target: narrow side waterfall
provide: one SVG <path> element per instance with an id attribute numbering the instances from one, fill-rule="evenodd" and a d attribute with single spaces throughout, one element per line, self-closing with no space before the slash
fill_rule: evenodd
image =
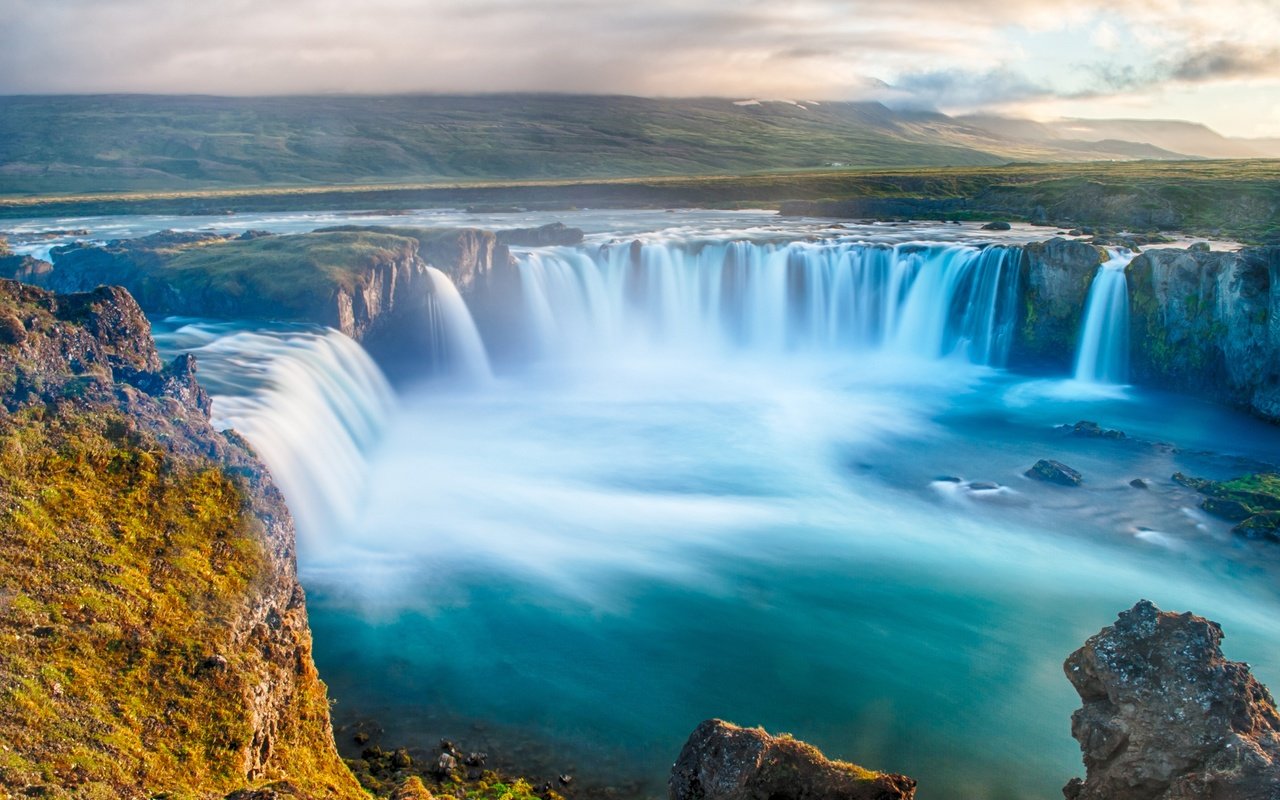
<path id="1" fill-rule="evenodd" d="M 432 374 L 443 375 L 473 383 L 488 381 L 493 377 L 485 347 L 475 323 L 464 301 L 449 277 L 438 269 L 428 266 L 427 270 L 433 288 L 427 307 L 430 349 L 428 357 Z"/>
<path id="2" fill-rule="evenodd" d="M 379 441 L 395 400 L 382 372 L 357 343 L 335 330 L 300 329 L 239 331 L 227 324 L 207 325 L 194 322 L 167 333 L 156 331 L 156 342 L 165 353 L 190 352 L 198 358 L 200 380 L 213 396 L 213 425 L 219 429 L 234 429 L 249 441 L 268 466 L 287 501 L 302 540 L 318 548 L 333 540 L 356 521 L 367 475 L 369 454 Z"/>
<path id="3" fill-rule="evenodd" d="M 1128 376 L 1129 330 L 1128 290 L 1125 269 L 1135 255 L 1127 250 L 1110 250 L 1111 258 L 1100 266 L 1090 287 L 1083 319 L 1073 378 L 1084 383 L 1125 384 Z"/>
<path id="4" fill-rule="evenodd" d="M 537 356 L 642 344 L 683 348 L 735 348 L 769 352 L 878 348 L 931 358 L 959 355 L 979 364 L 1001 366 L 1007 358 L 1015 319 L 1018 275 L 1016 249 L 957 245 L 900 245 L 892 247 L 843 242 L 735 242 L 665 242 L 585 248 L 555 248 L 518 254 L 526 325 Z"/>

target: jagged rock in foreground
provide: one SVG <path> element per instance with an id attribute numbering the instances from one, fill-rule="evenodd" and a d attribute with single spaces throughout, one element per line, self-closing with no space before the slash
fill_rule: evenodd
<path id="1" fill-rule="evenodd" d="M 1067 800 L 1269 800 L 1280 797 L 1280 715 L 1268 690 L 1251 675 L 1247 664 L 1225 660 L 1219 647 L 1224 634 L 1218 624 L 1195 615 L 1162 612 L 1145 599 L 1120 616 L 1116 623 L 1092 637 L 1066 660 L 1064 670 L 1084 702 L 1072 716 L 1072 735 L 1081 743 L 1087 778 L 1075 778 L 1063 788 Z"/>
<path id="2" fill-rule="evenodd" d="M 762 729 L 746 729 L 715 719 L 702 722 L 690 736 L 673 767 L 669 783 L 669 797 L 673 800 L 896 800 L 914 797 L 916 782 L 907 776 L 873 772 L 849 763 L 828 760 L 816 748 L 787 736 L 772 737 Z"/>
<path id="3" fill-rule="evenodd" d="M 0 281 L 0 628 L 0 788 L 33 797 L 211 797 L 244 790 L 311 798 L 359 798 L 365 796 L 339 759 L 332 737 L 326 693 L 313 664 L 304 596 L 295 574 L 293 522 L 269 474 L 240 437 L 215 431 L 209 423 L 209 397 L 194 381 L 195 360 L 185 356 L 166 366 L 159 361 L 142 310 L 122 288 L 103 287 L 87 294 L 57 295 L 9 281 Z"/>

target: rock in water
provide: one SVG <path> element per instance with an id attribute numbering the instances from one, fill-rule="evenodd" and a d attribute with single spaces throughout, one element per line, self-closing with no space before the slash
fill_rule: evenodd
<path id="1" fill-rule="evenodd" d="M 1055 460 L 1041 459 L 1024 473 L 1027 477 L 1039 480 L 1067 486 L 1079 486 L 1083 480 L 1081 473 L 1070 467 Z"/>
<path id="2" fill-rule="evenodd" d="M 816 748 L 786 736 L 772 737 L 761 728 L 747 729 L 714 719 L 701 723 L 690 736 L 673 767 L 669 783 L 669 797 L 673 800 L 802 800 L 896 800 L 914 797 L 916 782 L 907 776 L 873 772 L 849 763 L 828 760 Z"/>
<path id="3" fill-rule="evenodd" d="M 584 238 L 584 233 L 581 229 L 568 227 L 558 221 L 535 228 L 521 228 L 497 231 L 496 236 L 499 244 L 510 246 L 536 247 L 547 246 L 570 246 L 580 244 Z"/>
<path id="4" fill-rule="evenodd" d="M 1079 437 L 1090 438 L 1122 439 L 1126 438 L 1126 434 L 1122 431 L 1115 429 L 1109 429 L 1103 428 L 1096 422 L 1083 420 L 1078 422 L 1070 429 L 1072 434 Z"/>
<path id="5" fill-rule="evenodd" d="M 1191 614 L 1165 613 L 1145 599 L 1067 658 L 1063 669 L 1084 703 L 1072 716 L 1072 735 L 1080 742 L 1087 778 L 1075 778 L 1063 788 L 1067 800 L 1257 800 L 1280 797 L 1280 715 L 1268 690 L 1251 676 L 1247 664 L 1225 660 L 1219 647 L 1223 634 L 1218 624 Z"/>
<path id="6" fill-rule="evenodd" d="M 1009 231 L 1012 227 L 1010 223 L 1003 221 L 992 221 L 982 226 L 982 230 L 999 231 Z"/>

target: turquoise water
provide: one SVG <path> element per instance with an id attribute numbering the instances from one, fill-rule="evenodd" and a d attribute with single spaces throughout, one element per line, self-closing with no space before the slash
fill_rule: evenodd
<path id="1" fill-rule="evenodd" d="M 1276 431 L 1210 407 L 1168 397 L 1130 394 L 1079 400 L 1086 388 L 1067 382 L 1031 381 L 961 363 L 866 359 L 690 361 L 682 359 L 528 376 L 462 395 L 429 390 L 405 396 L 374 462 L 366 517 L 345 544 L 326 553 L 302 552 L 320 670 L 332 689 L 340 724 L 372 715 L 388 730 L 384 740 L 430 747 L 441 735 L 510 755 L 550 776 L 569 769 L 584 782 L 660 797 L 666 771 L 692 726 L 711 715 L 796 734 L 841 757 L 919 778 L 921 798 L 1052 797 L 1080 768 L 1068 718 L 1078 703 L 1059 666 L 1069 652 L 1142 596 L 1170 609 L 1191 609 L 1224 622 L 1229 656 L 1251 661 L 1264 680 L 1280 677 L 1273 555 L 1266 546 L 1242 543 L 1195 510 L 1196 497 L 1167 479 L 1176 470 L 1226 476 L 1246 464 L 1234 457 L 1069 437 L 1054 427 L 1087 417 L 1144 436 L 1247 458 L 1278 452 Z M 1073 490 L 1032 483 L 1020 474 L 1039 457 L 1056 457 L 1085 472 L 1087 485 Z M 938 476 L 999 483 L 997 491 L 969 491 Z M 1146 492 L 1127 485 L 1134 476 L 1153 481 Z"/>
<path id="2" fill-rule="evenodd" d="M 1280 604 L 1275 546 L 1243 541 L 1197 509 L 1200 497 L 1169 479 L 1175 471 L 1226 479 L 1278 460 L 1280 430 L 1206 403 L 1114 385 L 1012 374 L 1002 369 L 1018 277 L 998 248 L 860 244 L 863 232 L 813 233 L 794 245 L 691 242 L 670 232 L 649 233 L 639 261 L 596 240 L 583 249 L 520 253 L 524 306 L 476 315 L 489 352 L 447 341 L 422 359 L 425 367 L 451 352 L 464 361 L 392 396 L 366 354 L 336 332 L 292 327 L 160 325 L 162 347 L 196 352 L 215 397 L 215 420 L 244 429 L 279 481 L 299 523 L 299 561 L 314 630 L 316 662 L 331 691 L 341 747 L 352 748 L 350 726 L 376 720 L 383 744 L 431 750 L 442 736 L 542 780 L 571 772 L 577 797 L 663 797 L 669 766 L 694 725 L 712 715 L 796 735 L 840 758 L 917 777 L 921 800 L 1060 797 L 1060 786 L 1082 770 L 1068 720 L 1078 701 L 1060 669 L 1065 656 L 1140 598 L 1221 621 L 1229 657 L 1251 662 L 1262 681 L 1280 686 Z M 1084 473 L 1085 485 L 1070 489 L 1034 482 L 1022 475 L 1039 458 L 1059 459 Z M 1129 433 L 1125 441 L 1076 438 L 1061 427 L 1086 419 Z M 473 335 L 462 299 L 448 294 L 439 329 Z"/>

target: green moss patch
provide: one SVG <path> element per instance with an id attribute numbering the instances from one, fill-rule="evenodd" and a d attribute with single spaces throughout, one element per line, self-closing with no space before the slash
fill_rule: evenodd
<path id="1" fill-rule="evenodd" d="M 1183 477 L 1178 481 L 1208 496 L 1200 505 L 1208 512 L 1227 520 L 1239 523 L 1232 529 L 1237 533 L 1250 538 L 1280 541 L 1280 474 L 1270 473 L 1258 473 L 1223 482 L 1205 481 Z"/>

